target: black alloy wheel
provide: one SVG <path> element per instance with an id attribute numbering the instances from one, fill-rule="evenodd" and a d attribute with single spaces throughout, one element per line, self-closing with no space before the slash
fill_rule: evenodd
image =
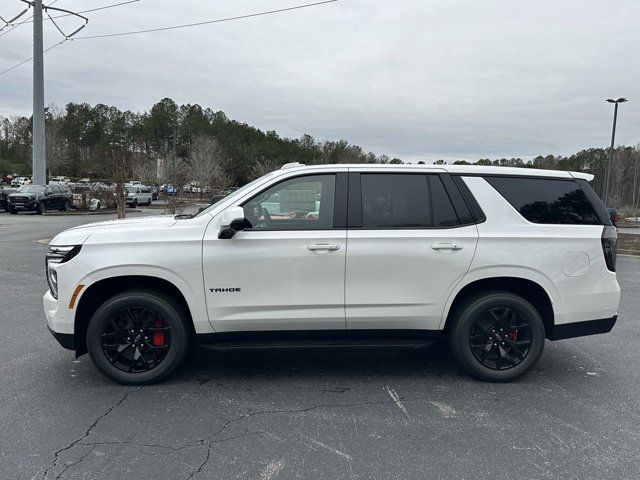
<path id="1" fill-rule="evenodd" d="M 39 215 L 46 213 L 47 209 L 46 202 L 42 201 L 38 203 L 36 207 L 36 213 Z"/>
<path id="2" fill-rule="evenodd" d="M 113 366 L 120 370 L 130 373 L 136 373 L 148 371 L 158 366 L 163 359 L 170 346 L 171 338 L 171 329 L 159 318 L 159 313 L 146 307 L 127 307 L 112 315 L 101 336 L 102 351 Z"/>
<path id="3" fill-rule="evenodd" d="M 150 290 L 130 290 L 117 295 L 105 301 L 94 313 L 87 328 L 86 339 L 87 349 L 94 364 L 102 373 L 120 383 L 141 385 L 157 382 L 171 373 L 179 364 L 187 353 L 190 337 L 185 314 L 181 307 L 165 294 Z"/>
<path id="4" fill-rule="evenodd" d="M 463 368 L 476 377 L 486 381 L 501 382 L 513 380 L 526 372 L 538 361 L 543 351 L 545 339 L 545 329 L 540 314 L 533 305 L 523 298 L 510 292 L 490 291 L 468 298 L 455 308 L 452 313 L 451 324 L 448 330 L 450 347 L 454 357 Z"/>
<path id="5" fill-rule="evenodd" d="M 522 362 L 530 352 L 532 342 L 531 335 L 531 326 L 524 316 L 514 309 L 509 307 L 497 307 L 489 309 L 477 316 L 469 336 L 469 345 L 476 360 L 486 367 L 495 370 L 503 370 L 513 368 Z"/>

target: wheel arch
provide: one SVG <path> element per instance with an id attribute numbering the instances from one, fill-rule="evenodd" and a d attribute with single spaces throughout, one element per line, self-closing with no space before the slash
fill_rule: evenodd
<path id="1" fill-rule="evenodd" d="M 182 309 L 186 317 L 188 327 L 193 335 L 195 333 L 194 318 L 186 298 L 180 289 L 170 281 L 157 277 L 145 275 L 120 275 L 101 279 L 91 284 L 84 290 L 76 308 L 74 320 L 74 345 L 77 357 L 87 353 L 86 342 L 86 333 L 88 324 L 96 310 L 108 299 L 120 293 L 130 290 L 140 289 L 147 290 L 152 290 L 171 297 Z"/>
<path id="2" fill-rule="evenodd" d="M 544 325 L 546 338 L 553 338 L 553 331 L 555 323 L 553 303 L 549 294 L 540 284 L 532 280 L 520 277 L 506 276 L 500 276 L 498 277 L 483 278 L 471 282 L 465 285 L 458 291 L 450 302 L 443 330 L 446 332 L 449 326 L 458 306 L 468 297 L 486 291 L 490 291 L 501 290 L 515 294 L 523 298 L 533 305 L 541 316 Z"/>

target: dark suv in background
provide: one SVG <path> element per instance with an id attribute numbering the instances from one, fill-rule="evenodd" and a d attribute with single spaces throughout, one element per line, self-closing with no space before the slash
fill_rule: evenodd
<path id="1" fill-rule="evenodd" d="M 50 185 L 46 186 L 38 185 L 27 185 L 19 188 L 17 192 L 9 195 L 7 201 L 7 209 L 12 214 L 17 214 L 20 210 L 29 211 L 34 211 L 41 215 L 48 210 L 68 211 L 72 208 L 73 197 L 69 188 L 65 185 Z"/>

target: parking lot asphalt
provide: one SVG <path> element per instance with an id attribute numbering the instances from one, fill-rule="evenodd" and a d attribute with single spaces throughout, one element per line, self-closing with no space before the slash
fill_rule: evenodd
<path id="1" fill-rule="evenodd" d="M 99 374 L 86 355 L 76 361 L 72 353 L 59 347 L 46 328 L 40 299 L 46 288 L 44 261 L 46 245 L 35 243 L 71 226 L 105 219 L 112 216 L 12 216 L 1 212 L 0 217 L 0 479 L 62 478 L 75 479 L 169 478 L 314 479 L 364 478 L 503 479 L 526 478 L 591 479 L 640 478 L 640 258 L 619 257 L 619 278 L 623 291 L 619 322 L 610 334 L 547 343 L 543 359 L 521 380 L 508 384 L 490 384 L 472 380 L 456 366 L 444 345 L 422 350 L 279 350 L 192 353 L 176 374 L 162 384 L 140 388 L 116 385 Z"/>

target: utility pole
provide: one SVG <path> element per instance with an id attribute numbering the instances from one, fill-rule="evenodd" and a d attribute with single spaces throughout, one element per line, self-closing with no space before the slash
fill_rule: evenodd
<path id="1" fill-rule="evenodd" d="M 43 40 L 43 9 L 42 0 L 34 0 L 32 5 L 34 9 L 33 20 L 33 126 L 32 167 L 33 183 L 37 185 L 46 185 L 45 130 L 44 89 Z"/>
<path id="2" fill-rule="evenodd" d="M 609 198 L 610 184 L 611 172 L 613 164 L 614 145 L 615 139 L 616 127 L 617 119 L 618 105 L 627 101 L 627 98 L 620 98 L 616 99 L 606 99 L 607 102 L 615 104 L 614 111 L 613 127 L 612 130 L 611 145 L 609 155 L 609 160 L 606 172 L 604 190 L 603 195 L 603 199 L 605 206 L 609 206 L 608 202 Z"/>

